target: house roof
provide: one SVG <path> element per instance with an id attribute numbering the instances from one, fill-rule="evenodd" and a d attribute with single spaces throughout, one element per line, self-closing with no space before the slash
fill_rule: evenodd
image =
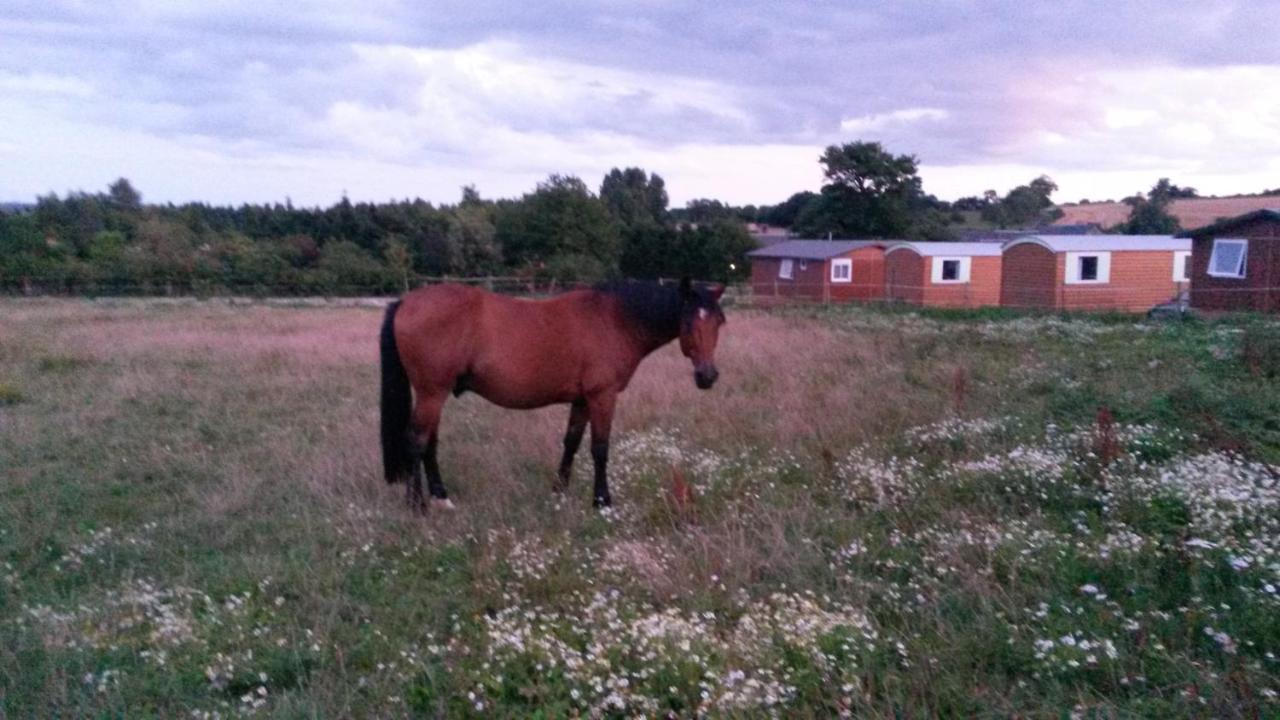
<path id="1" fill-rule="evenodd" d="M 823 260 L 845 254 L 858 248 L 874 246 L 883 247 L 886 243 L 882 241 L 850 240 L 789 240 L 764 247 L 747 253 L 749 257 L 776 258 L 787 258 L 811 260 Z"/>
<path id="2" fill-rule="evenodd" d="M 1106 235 L 1064 236 L 1032 235 L 1010 241 L 1003 246 L 1005 250 L 1021 244 L 1037 244 L 1055 253 L 1070 252 L 1115 251 L 1189 251 L 1191 247 L 1190 240 L 1166 235 Z"/>
<path id="3" fill-rule="evenodd" d="M 1183 238 L 1197 237 L 1224 232 L 1244 224 L 1260 220 L 1269 220 L 1280 222 L 1280 209 L 1260 209 L 1234 217 L 1223 219 L 1206 226 L 1179 234 L 1178 237 Z"/>
<path id="4" fill-rule="evenodd" d="M 910 249 L 923 256 L 1000 256 L 1004 246 L 998 242 L 901 242 L 888 247 L 886 253 L 904 249 Z"/>

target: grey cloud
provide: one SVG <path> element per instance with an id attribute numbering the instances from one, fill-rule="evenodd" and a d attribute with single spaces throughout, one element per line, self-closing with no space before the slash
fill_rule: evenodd
<path id="1" fill-rule="evenodd" d="M 315 129 L 336 102 L 392 113 L 422 112 L 415 94 L 423 78 L 412 68 L 378 67 L 375 75 L 357 61 L 353 45 L 399 45 L 411 48 L 461 48 L 492 41 L 511 42 L 533 59 L 609 68 L 654 78 L 655 86 L 562 112 L 530 113 L 492 101 L 483 108 L 497 123 L 512 130 L 570 137 L 591 132 L 622 134 L 649 143 L 691 142 L 821 144 L 850 139 L 839 127 L 843 119 L 913 108 L 941 108 L 946 118 L 879 127 L 875 139 L 938 164 L 1008 160 L 1010 139 L 1028 131 L 1027 116 L 1014 110 L 1042 98 L 1027 98 L 1023 84 L 1036 72 L 1067 73 L 1077 66 L 1280 64 L 1280 46 L 1266 29 L 1280 26 L 1280 4 L 1221 0 L 1191 4 L 1088 2 L 779 2 L 760 0 L 743 4 L 582 2 L 515 3 L 487 1 L 311 3 L 288 9 L 261 2 L 218 4 L 31 2 L 17 0 L 0 20 L 0 71 L 55 73 L 85 80 L 99 92 L 92 102 L 62 101 L 69 110 L 102 123 L 178 137 L 197 136 L 243 146 L 333 149 L 334 139 Z M 660 84 L 675 79 L 705 81 L 721 88 L 749 117 L 744 123 L 695 104 L 673 107 L 654 101 Z M 1097 126 L 1091 107 L 1055 106 L 1057 126 L 1089 133 Z M 422 153 L 446 150 L 423 142 Z"/>

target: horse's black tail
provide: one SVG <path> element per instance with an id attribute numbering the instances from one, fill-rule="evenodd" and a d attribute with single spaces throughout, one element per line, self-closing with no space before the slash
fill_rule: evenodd
<path id="1" fill-rule="evenodd" d="M 381 438 L 383 454 L 385 480 L 390 484 L 406 480 L 412 469 L 412 457 L 408 436 L 412 399 L 409 380 L 399 354 L 394 332 L 394 320 L 400 305 L 399 300 L 390 304 L 386 311 L 380 334 L 381 376 Z"/>

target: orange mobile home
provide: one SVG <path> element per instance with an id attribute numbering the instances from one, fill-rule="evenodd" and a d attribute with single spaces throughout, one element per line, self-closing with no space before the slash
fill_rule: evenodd
<path id="1" fill-rule="evenodd" d="M 886 298 L 920 305 L 950 307 L 976 307 L 1000 305 L 1001 287 L 1002 245 L 994 242 L 904 242 L 890 246 L 885 252 Z"/>
<path id="2" fill-rule="evenodd" d="M 1187 291 L 1191 280 L 1188 271 L 1191 241 L 1167 236 L 1109 235 L 1074 236 L 1033 235 L 1010 241 L 1004 245 L 1000 304 L 1007 306 L 1075 310 L 1109 310 L 1144 312 Z"/>

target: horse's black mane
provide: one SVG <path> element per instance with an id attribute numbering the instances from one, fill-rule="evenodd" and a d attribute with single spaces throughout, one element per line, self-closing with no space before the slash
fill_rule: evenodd
<path id="1" fill-rule="evenodd" d="M 653 337 L 672 338 L 679 334 L 682 309 L 683 305 L 680 293 L 676 285 L 664 285 L 654 281 L 610 281 L 595 286 L 595 291 L 614 296 L 619 299 L 624 312 L 631 320 Z"/>

